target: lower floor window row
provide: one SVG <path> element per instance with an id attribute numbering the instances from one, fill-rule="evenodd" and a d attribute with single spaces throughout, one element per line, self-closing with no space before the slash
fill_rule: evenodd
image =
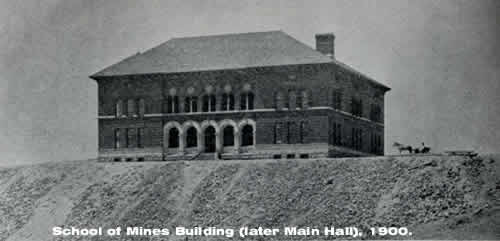
<path id="1" fill-rule="evenodd" d="M 114 148 L 128 148 L 132 147 L 143 148 L 144 144 L 143 145 L 144 135 L 144 128 L 118 128 L 114 130 Z"/>
<path id="2" fill-rule="evenodd" d="M 166 148 L 186 148 L 203 147 L 205 152 L 212 152 L 216 151 L 217 146 L 224 147 L 240 146 L 242 147 L 254 145 L 255 133 L 254 125 L 246 124 L 241 126 L 225 125 L 221 127 L 220 133 L 216 131 L 215 127 L 211 125 L 204 128 L 192 125 L 183 128 L 178 126 L 173 126 L 165 129 L 164 144 Z"/>
<path id="3" fill-rule="evenodd" d="M 306 128 L 307 126 L 305 121 L 293 122 L 295 121 L 290 121 L 286 122 L 276 122 L 274 128 L 274 144 L 285 144 L 283 143 L 289 144 L 304 143 L 307 131 Z"/>

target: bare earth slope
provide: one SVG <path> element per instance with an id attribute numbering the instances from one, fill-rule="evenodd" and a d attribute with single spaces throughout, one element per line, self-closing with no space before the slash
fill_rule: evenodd
<path id="1" fill-rule="evenodd" d="M 497 154 L 473 159 L 462 157 L 430 156 L 326 159 L 318 160 L 201 161 L 164 163 L 160 162 L 142 163 L 100 163 L 93 161 L 79 161 L 0 169 L 0 240 L 89 240 L 89 237 L 52 237 L 51 232 L 52 226 L 78 227 L 82 228 L 99 227 L 106 228 L 136 226 L 156 228 L 182 226 L 220 227 L 261 226 L 268 227 L 299 226 L 320 227 L 331 226 L 356 226 L 367 231 L 370 226 L 407 226 L 413 234 L 412 239 L 500 239 L 500 159 Z M 93 237 L 92 240 L 113 240 L 108 237 Z M 132 240 L 149 240 L 152 238 L 137 238 Z M 118 240 L 131 240 L 129 236 Z M 170 235 L 169 240 L 179 238 Z"/>

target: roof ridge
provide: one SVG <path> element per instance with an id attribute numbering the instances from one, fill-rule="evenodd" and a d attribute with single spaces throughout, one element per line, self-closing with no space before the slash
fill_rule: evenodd
<path id="1" fill-rule="evenodd" d="M 174 37 L 169 40 L 189 39 L 196 38 L 215 37 L 232 36 L 247 35 L 254 34 L 271 33 L 278 32 L 285 33 L 281 30 L 268 30 L 266 31 L 261 31 L 249 32 L 229 33 L 212 34 L 204 35 L 187 36 L 181 37 Z"/>

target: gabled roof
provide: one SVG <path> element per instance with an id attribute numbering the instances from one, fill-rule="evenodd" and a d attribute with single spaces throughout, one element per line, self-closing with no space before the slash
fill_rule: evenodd
<path id="1" fill-rule="evenodd" d="M 268 32 L 260 32 L 206 36 L 194 37 L 174 38 L 143 53 L 136 54 L 121 61 L 91 76 L 93 78 L 97 77 L 140 74 L 190 72 L 211 70 L 234 69 L 253 67 L 322 63 L 332 63 L 332 59 L 325 55 L 300 42 L 281 31 L 270 31 Z"/>

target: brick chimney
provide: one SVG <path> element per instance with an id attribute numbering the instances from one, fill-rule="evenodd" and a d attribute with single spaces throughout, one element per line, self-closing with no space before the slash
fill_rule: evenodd
<path id="1" fill-rule="evenodd" d="M 334 47 L 335 35 L 332 33 L 324 33 L 320 34 L 316 34 L 315 36 L 316 40 L 316 50 L 332 58 L 333 60 L 335 57 L 335 45 Z"/>

